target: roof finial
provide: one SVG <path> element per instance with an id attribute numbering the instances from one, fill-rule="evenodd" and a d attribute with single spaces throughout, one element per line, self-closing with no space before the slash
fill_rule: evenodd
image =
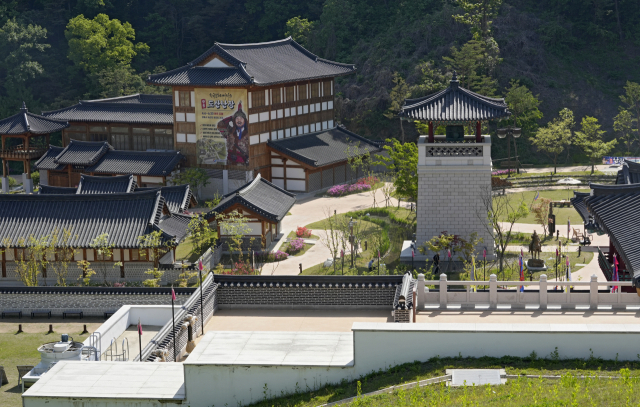
<path id="1" fill-rule="evenodd" d="M 455 69 L 453 72 L 452 78 L 450 82 L 450 86 L 456 88 L 458 87 L 459 82 L 457 77 L 457 73 Z"/>
<path id="2" fill-rule="evenodd" d="M 26 103 L 23 101 L 21 109 L 23 111 L 27 111 Z"/>

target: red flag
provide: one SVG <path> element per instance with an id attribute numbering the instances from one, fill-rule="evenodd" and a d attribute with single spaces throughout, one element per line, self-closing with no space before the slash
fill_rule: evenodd
<path id="1" fill-rule="evenodd" d="M 448 250 L 448 257 L 450 260 L 451 256 L 451 252 L 449 248 Z"/>
<path id="2" fill-rule="evenodd" d="M 203 264 L 201 259 L 199 259 L 198 264 L 199 270 L 202 271 L 203 269 Z"/>
<path id="3" fill-rule="evenodd" d="M 172 300 L 175 301 L 176 299 L 175 291 L 174 290 L 172 286 L 171 290 Z"/>
<path id="4" fill-rule="evenodd" d="M 138 325 L 138 331 L 139 335 L 142 335 L 142 326 L 139 318 Z"/>
<path id="5" fill-rule="evenodd" d="M 380 252 L 378 249 L 378 258 L 380 258 Z"/>
<path id="6" fill-rule="evenodd" d="M 414 249 L 412 249 L 412 258 L 414 258 L 415 254 Z"/>
<path id="7" fill-rule="evenodd" d="M 344 256 L 344 250 L 341 250 L 341 258 L 345 257 Z"/>
<path id="8" fill-rule="evenodd" d="M 487 260 L 486 259 L 486 249 L 484 249 L 483 252 L 483 259 Z"/>

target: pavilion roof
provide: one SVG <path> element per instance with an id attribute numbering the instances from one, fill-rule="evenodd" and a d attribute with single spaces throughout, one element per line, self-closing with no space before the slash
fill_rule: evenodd
<path id="1" fill-rule="evenodd" d="M 128 193 L 133 192 L 136 188 L 137 184 L 133 175 L 109 176 L 90 176 L 82 173 L 76 192 L 78 194 L 96 194 L 119 193 Z"/>
<path id="2" fill-rule="evenodd" d="M 62 120 L 57 120 L 34 114 L 29 112 L 24 102 L 20 111 L 20 112 L 7 118 L 0 120 L 0 134 L 5 135 L 18 135 L 28 133 L 36 135 L 41 134 L 48 134 L 59 131 L 69 126 L 69 122 Z"/>
<path id="3" fill-rule="evenodd" d="M 447 88 L 439 92 L 418 99 L 406 99 L 399 115 L 414 120 L 431 121 L 443 123 L 459 123 L 492 120 L 508 117 L 510 113 L 503 98 L 492 98 L 481 95 L 460 86 L 455 73 Z"/>
<path id="4" fill-rule="evenodd" d="M 197 201 L 188 184 L 183 185 L 165 186 L 159 188 L 171 213 L 181 213 L 192 207 L 197 205 Z M 159 189 L 154 187 L 139 187 L 133 192 L 139 192 L 156 189 Z"/>
<path id="5" fill-rule="evenodd" d="M 329 78 L 350 74 L 356 71 L 355 65 L 335 62 L 320 58 L 313 54 L 297 43 L 290 37 L 284 39 L 270 42 L 247 44 L 230 44 L 216 43 L 207 51 L 185 66 L 163 73 L 148 76 L 148 82 L 157 85 L 208 85 L 223 86 L 268 85 L 314 79 Z M 211 67 L 199 66 L 212 55 L 216 55 L 231 66 Z"/>
<path id="6" fill-rule="evenodd" d="M 255 213 L 273 221 L 277 222 L 283 219 L 296 201 L 295 194 L 284 190 L 264 179 L 259 174 L 255 179 L 236 190 L 224 196 L 218 205 L 204 216 L 209 218 L 217 213 L 221 213 L 228 208 L 236 204 L 240 205 Z"/>

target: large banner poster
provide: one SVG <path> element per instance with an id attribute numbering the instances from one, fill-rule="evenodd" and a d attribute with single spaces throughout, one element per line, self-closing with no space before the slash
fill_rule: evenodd
<path id="1" fill-rule="evenodd" d="M 196 116 L 197 151 L 198 164 L 222 164 L 248 166 L 249 162 L 249 151 L 248 118 L 246 110 L 247 91 L 243 89 L 205 88 L 195 88 Z"/>

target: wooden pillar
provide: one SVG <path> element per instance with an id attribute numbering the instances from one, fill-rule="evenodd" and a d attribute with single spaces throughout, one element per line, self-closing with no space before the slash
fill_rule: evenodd
<path id="1" fill-rule="evenodd" d="M 124 253 L 123 249 L 116 249 L 120 251 L 120 264 L 121 262 L 120 268 L 121 274 L 121 278 L 125 278 L 124 258 Z"/>
<path id="2" fill-rule="evenodd" d="M 3 177 L 7 177 L 7 163 L 3 158 L 2 160 L 2 171 Z"/>
<path id="3" fill-rule="evenodd" d="M 5 278 L 7 277 L 6 270 L 6 255 L 5 253 L 7 249 L 3 250 L 2 249 L 1 258 L 2 268 L 1 273 L 2 271 L 2 277 Z"/>
<path id="4" fill-rule="evenodd" d="M 44 147 L 48 147 L 48 146 L 50 143 L 50 134 L 46 134 L 45 137 L 46 142 L 46 146 Z"/>
<path id="5" fill-rule="evenodd" d="M 434 143 L 435 139 L 434 134 L 434 125 L 432 121 L 429 121 L 428 124 L 428 142 L 430 143 Z"/>
<path id="6" fill-rule="evenodd" d="M 479 143 L 482 141 L 481 137 L 482 127 L 481 123 L 482 122 L 478 121 L 476 123 L 476 142 Z"/>
<path id="7" fill-rule="evenodd" d="M 71 172 L 71 165 L 67 165 L 68 181 L 68 187 L 72 187 Z"/>

